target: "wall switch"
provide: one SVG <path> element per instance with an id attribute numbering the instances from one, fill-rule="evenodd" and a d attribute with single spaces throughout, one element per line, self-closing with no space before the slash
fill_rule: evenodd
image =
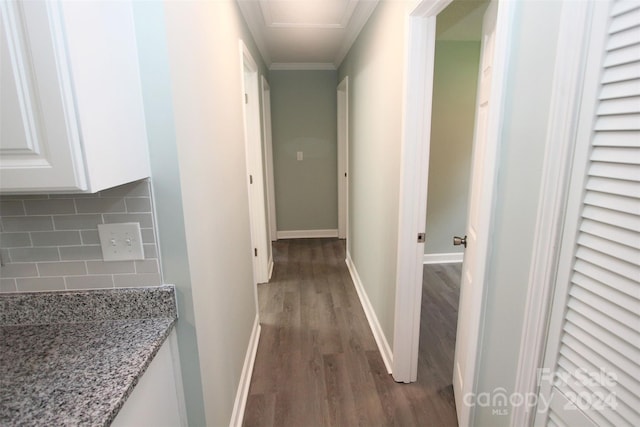
<path id="1" fill-rule="evenodd" d="M 302 151 L 298 151 L 297 154 L 297 159 L 298 161 L 302 161 L 303 159 L 303 153 Z"/>
<path id="2" fill-rule="evenodd" d="M 104 261 L 143 260 L 144 256 L 141 233 L 139 223 L 118 223 L 114 224 L 99 224 L 98 229 Z"/>

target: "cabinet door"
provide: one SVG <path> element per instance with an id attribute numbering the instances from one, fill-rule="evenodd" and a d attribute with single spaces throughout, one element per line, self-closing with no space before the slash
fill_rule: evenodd
<path id="1" fill-rule="evenodd" d="M 0 120 L 0 190 L 4 192 L 16 191 L 79 190 L 87 189 L 75 109 L 58 4 L 54 2 L 2 0 L 0 4 L 0 97 L 1 101 Z"/>

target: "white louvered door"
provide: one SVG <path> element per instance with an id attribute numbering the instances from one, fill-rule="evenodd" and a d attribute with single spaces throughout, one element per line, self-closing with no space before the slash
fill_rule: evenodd
<path id="1" fill-rule="evenodd" d="M 571 186 L 543 369 L 539 375 L 540 387 L 535 425 L 559 426 L 640 426 L 640 0 L 596 3 L 585 78 L 585 86 L 580 112 Z"/>

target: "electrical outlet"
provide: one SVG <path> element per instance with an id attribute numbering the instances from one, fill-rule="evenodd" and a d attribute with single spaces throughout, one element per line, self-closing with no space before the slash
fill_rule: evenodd
<path id="1" fill-rule="evenodd" d="M 139 223 L 118 223 L 114 224 L 99 224 L 98 229 L 104 261 L 143 260 L 144 256 L 141 233 Z"/>

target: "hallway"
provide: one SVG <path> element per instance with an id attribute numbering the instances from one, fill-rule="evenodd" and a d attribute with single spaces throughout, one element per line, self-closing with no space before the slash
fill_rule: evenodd
<path id="1" fill-rule="evenodd" d="M 271 283 L 258 286 L 262 331 L 244 418 L 244 426 L 302 427 L 323 426 L 457 426 L 451 383 L 457 300 L 460 269 L 450 265 L 425 267 L 425 282 L 430 281 L 429 291 L 423 293 L 423 311 L 418 382 L 410 384 L 397 384 L 387 373 L 345 264 L 344 241 L 333 239 L 279 240 L 273 244 L 275 267 Z"/>

